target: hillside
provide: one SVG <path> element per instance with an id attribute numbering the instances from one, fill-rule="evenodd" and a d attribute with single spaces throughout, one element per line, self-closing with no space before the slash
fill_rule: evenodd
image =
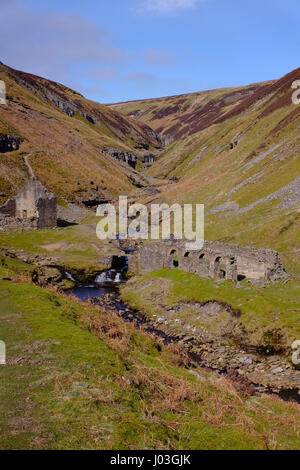
<path id="1" fill-rule="evenodd" d="M 294 403 L 285 403 L 275 396 L 253 396 L 237 391 L 230 381 L 190 363 L 180 352 L 180 346 L 166 347 L 146 334 L 123 322 L 115 315 L 109 315 L 96 306 L 82 304 L 61 294 L 35 286 L 30 282 L 32 267 L 8 257 L 0 256 L 0 316 L 1 334 L 7 344 L 7 366 L 1 368 L 2 379 L 0 383 L 0 449 L 116 449 L 120 450 L 147 449 L 171 450 L 176 449 L 296 449 L 299 445 L 299 406 Z"/>
<path id="2" fill-rule="evenodd" d="M 7 85 L 7 104 L 0 107 L 0 204 L 17 192 L 33 172 L 44 185 L 59 197 L 58 228 L 23 232 L 0 231 L 0 339 L 5 342 L 7 363 L 1 370 L 3 378 L 0 382 L 0 449 L 161 449 L 299 449 L 299 404 L 292 402 L 299 390 L 299 374 L 291 359 L 291 344 L 299 336 L 300 222 L 300 108 L 291 103 L 291 84 L 300 74 L 300 68 L 280 80 L 234 89 L 218 90 L 175 97 L 106 106 L 89 101 L 75 91 L 42 78 L 16 71 L 0 63 L 0 77 Z M 203 278 L 176 268 L 136 275 L 130 268 L 121 285 L 97 282 L 108 269 L 121 267 L 120 258 L 128 264 L 117 240 L 98 240 L 95 229 L 99 219 L 90 208 L 102 201 L 113 200 L 125 193 L 137 202 L 206 203 L 206 239 L 277 249 L 290 276 L 273 284 Z M 80 295 L 88 289 L 88 300 Z M 155 155 L 154 163 L 144 161 Z"/>
<path id="3" fill-rule="evenodd" d="M 242 104 L 245 100 L 261 90 L 271 82 L 250 85 L 246 87 L 231 88 L 219 89 L 167 97 L 112 104 L 110 108 L 149 124 L 160 136 L 164 143 L 168 144 L 173 141 L 184 138 L 216 123 L 221 122 L 226 119 L 229 112 L 236 106 Z"/>
<path id="4" fill-rule="evenodd" d="M 39 180 L 59 196 L 60 200 L 91 203 L 116 197 L 123 191 L 129 194 L 134 192 L 136 188 L 148 184 L 133 168 L 139 160 L 143 161 L 143 155 L 160 145 L 155 132 L 146 125 L 126 117 L 100 104 L 87 100 L 80 94 L 64 86 L 36 76 L 15 70 L 0 63 L 0 79 L 6 83 L 7 105 L 0 105 L 0 175 L 1 203 L 17 191 L 29 177 L 29 169 L 24 160 L 25 156 Z"/>
<path id="5" fill-rule="evenodd" d="M 297 69 L 278 80 L 236 89 L 218 90 L 174 97 L 117 104 L 113 108 L 150 124 L 167 144 L 150 170 L 150 175 L 170 178 L 170 183 L 162 193 L 163 199 L 169 202 L 194 203 L 204 203 L 206 212 L 206 238 L 232 243 L 249 244 L 258 247 L 269 247 L 280 251 L 285 264 L 291 272 L 300 272 L 300 214 L 299 210 L 300 198 L 300 107 L 292 104 L 292 83 L 300 77 L 300 69 Z"/>

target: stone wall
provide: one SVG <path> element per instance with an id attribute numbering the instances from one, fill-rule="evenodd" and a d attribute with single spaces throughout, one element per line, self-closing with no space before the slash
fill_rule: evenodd
<path id="1" fill-rule="evenodd" d="M 184 241 L 171 241 L 150 243 L 143 246 L 136 252 L 130 256 L 129 262 L 130 270 L 143 274 L 164 268 L 178 268 L 184 271 L 194 273 L 206 278 L 221 279 L 241 280 L 245 278 L 255 280 L 273 281 L 286 278 L 287 276 L 277 252 L 272 250 L 264 249 L 256 249 L 249 247 L 240 247 L 237 245 L 231 245 L 218 242 L 210 242 L 206 241 L 202 250 L 198 251 L 188 251 L 186 250 Z"/>
<path id="2" fill-rule="evenodd" d="M 36 230 L 37 228 L 37 220 L 36 218 L 28 219 L 18 219 L 14 217 L 7 215 L 0 214 L 0 232 L 7 232 L 5 233 L 14 232 L 21 232 L 25 231 Z"/>
<path id="3" fill-rule="evenodd" d="M 0 208 L 0 214 L 2 214 L 6 216 L 15 217 L 16 211 L 16 202 L 14 198 L 9 200 L 1 207 Z"/>
<path id="4" fill-rule="evenodd" d="M 10 228 L 15 226 L 19 229 L 29 230 L 30 229 L 38 229 L 55 228 L 57 225 L 57 201 L 55 195 L 48 191 L 38 180 L 31 178 L 25 187 L 18 194 L 18 195 L 6 202 L 0 209 L 0 214 L 1 218 L 0 225 L 5 230 L 5 220 Z M 7 218 L 15 219 L 15 223 Z"/>

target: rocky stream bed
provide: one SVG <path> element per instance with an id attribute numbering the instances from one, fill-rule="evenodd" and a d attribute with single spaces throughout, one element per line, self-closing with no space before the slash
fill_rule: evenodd
<path id="1" fill-rule="evenodd" d="M 274 393 L 286 400 L 293 400 L 300 403 L 300 373 L 286 354 L 256 348 L 246 343 L 226 341 L 219 335 L 207 336 L 199 334 L 188 327 L 177 328 L 176 333 L 170 328 L 170 315 L 176 317 L 176 307 L 173 313 L 169 308 L 165 316 L 161 314 L 154 319 L 147 316 L 143 312 L 135 310 L 121 300 L 118 287 L 126 279 L 123 272 L 108 269 L 97 272 L 74 272 L 70 273 L 63 267 L 58 265 L 56 259 L 40 255 L 29 256 L 23 251 L 18 251 L 2 249 L 5 254 L 22 260 L 35 267 L 32 277 L 33 281 L 43 287 L 56 286 L 67 295 L 72 294 L 84 302 L 89 299 L 94 303 L 100 306 L 109 314 L 116 314 L 126 322 L 131 322 L 138 328 L 150 333 L 167 344 L 178 344 L 182 352 L 188 356 L 191 368 L 194 362 L 207 369 L 216 373 L 225 375 L 232 380 L 238 390 L 245 394 Z M 212 309 L 225 308 L 223 303 L 219 305 L 211 305 L 207 301 L 206 305 L 198 305 L 199 314 L 207 314 Z M 76 274 L 80 277 L 79 281 Z"/>

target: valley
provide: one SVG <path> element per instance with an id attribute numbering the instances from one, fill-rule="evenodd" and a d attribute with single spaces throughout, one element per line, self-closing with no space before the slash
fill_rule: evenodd
<path id="1" fill-rule="evenodd" d="M 67 87 L 11 68 L 0 62 L 0 78 L 6 82 L 7 104 L 0 106 L 0 205 L 18 196 L 28 180 L 38 181 L 55 196 L 57 203 L 57 224 L 53 227 L 31 230 L 0 224 L 0 336 L 7 344 L 8 367 L 1 369 L 3 376 L 0 386 L 0 428 L 9 430 L 0 438 L 1 448 L 45 448 L 134 449 L 204 449 L 294 449 L 299 447 L 299 408 L 300 370 L 292 361 L 292 343 L 300 337 L 300 108 L 292 103 L 293 83 L 300 76 L 300 68 L 279 79 L 247 86 L 107 105 L 92 102 Z M 129 203 L 205 204 L 205 253 L 187 254 L 167 244 L 167 251 L 148 240 L 99 240 L 96 235 L 96 206 L 110 202 L 117 208 L 119 195 L 127 195 Z"/>

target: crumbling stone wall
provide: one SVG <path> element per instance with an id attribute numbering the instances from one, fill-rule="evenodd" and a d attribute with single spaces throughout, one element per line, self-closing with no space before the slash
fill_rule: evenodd
<path id="1" fill-rule="evenodd" d="M 256 249 L 249 247 L 240 247 L 237 245 L 231 245 L 218 242 L 205 242 L 202 250 L 198 251 L 187 251 L 185 247 L 185 241 L 171 241 L 157 242 L 146 244 L 131 256 L 130 254 L 130 269 L 139 273 L 143 274 L 164 268 L 178 268 L 184 271 L 197 274 L 202 277 L 216 279 L 222 279 L 241 280 L 245 278 L 256 280 L 274 281 L 278 279 L 286 278 L 287 276 L 277 252 L 272 250 L 264 249 Z"/>
<path id="2" fill-rule="evenodd" d="M 39 181 L 34 178 L 31 178 L 25 187 L 21 190 L 19 194 L 5 203 L 0 209 L 0 227 L 6 230 L 5 224 L 9 227 L 23 230 L 54 228 L 57 226 L 57 201 L 55 195 L 48 191 Z"/>
<path id="3" fill-rule="evenodd" d="M 36 230 L 37 228 L 37 220 L 36 218 L 28 219 L 17 219 L 17 218 L 6 215 L 0 214 L 0 232 L 4 232 L 8 233 L 13 231 L 14 232 L 21 232 L 25 231 Z"/>
<path id="4" fill-rule="evenodd" d="M 1 207 L 0 208 L 0 214 L 2 214 L 6 216 L 15 217 L 16 211 L 16 202 L 14 198 L 9 200 Z"/>

